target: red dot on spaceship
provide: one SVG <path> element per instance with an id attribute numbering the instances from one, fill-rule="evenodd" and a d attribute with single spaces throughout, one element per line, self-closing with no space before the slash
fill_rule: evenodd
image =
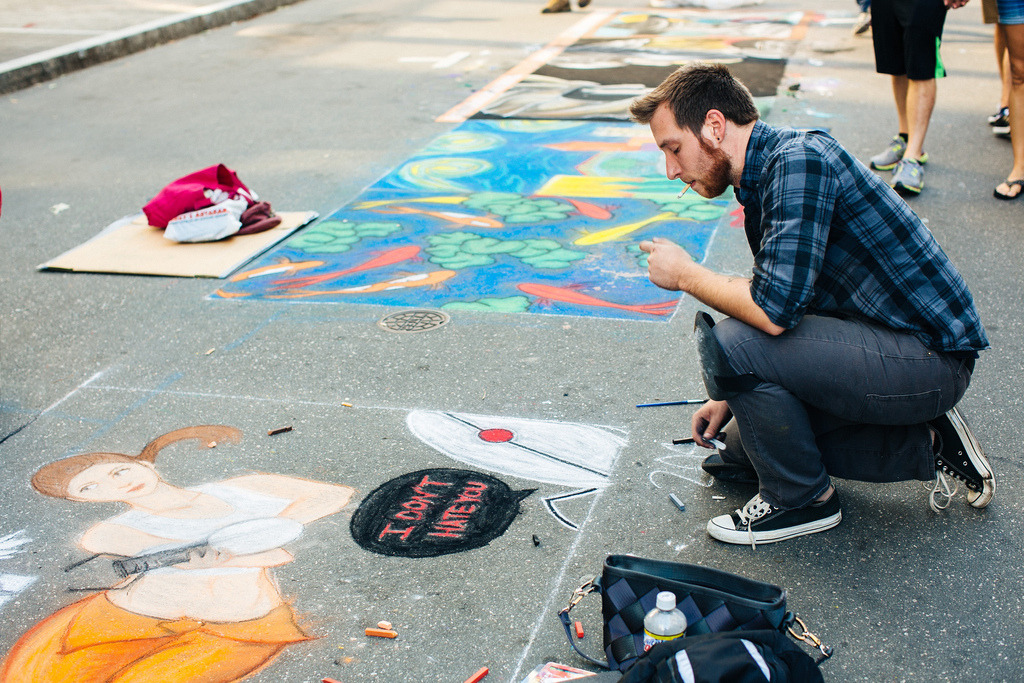
<path id="1" fill-rule="evenodd" d="M 492 428 L 492 429 L 479 430 L 478 436 L 484 441 L 491 443 L 502 443 L 510 441 L 514 438 L 513 432 L 509 430 L 501 428 Z"/>

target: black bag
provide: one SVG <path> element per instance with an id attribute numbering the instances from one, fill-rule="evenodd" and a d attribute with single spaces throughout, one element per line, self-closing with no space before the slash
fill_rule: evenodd
<path id="1" fill-rule="evenodd" d="M 680 638 L 657 645 L 637 660 L 619 683 L 667 683 L 677 681 L 697 683 L 814 683 L 823 683 L 821 672 L 813 659 L 777 630 L 723 632 Z"/>
<path id="2" fill-rule="evenodd" d="M 788 630 L 791 635 L 818 648 L 824 657 L 831 656 L 831 650 L 821 644 L 817 637 L 807 632 L 800 620 L 786 610 L 786 591 L 776 586 L 716 569 L 689 564 L 648 559 L 625 555 L 613 555 L 606 558 L 601 576 L 585 583 L 575 590 L 568 606 L 558 613 L 570 644 L 584 659 L 604 668 L 626 670 L 643 654 L 643 619 L 654 606 L 658 592 L 669 591 L 675 594 L 678 607 L 687 618 L 686 636 L 740 630 Z M 585 594 L 597 590 L 602 596 L 603 640 L 607 663 L 595 659 L 581 651 L 573 637 L 569 613 Z M 795 623 L 803 630 L 799 634 L 791 628 Z"/>

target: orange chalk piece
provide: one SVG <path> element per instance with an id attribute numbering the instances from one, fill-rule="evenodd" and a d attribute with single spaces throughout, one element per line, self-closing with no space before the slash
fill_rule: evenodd
<path id="1" fill-rule="evenodd" d="M 321 683 L 341 683 L 335 679 L 331 678 L 323 678 Z"/>
<path id="2" fill-rule="evenodd" d="M 483 667 L 480 669 L 469 678 L 464 683 L 478 683 L 484 678 L 488 675 L 489 671 L 488 667 Z"/>
<path id="3" fill-rule="evenodd" d="M 395 631 L 391 630 L 375 628 L 365 628 L 365 635 L 369 636 L 385 638 L 396 638 L 398 634 Z"/>
<path id="4" fill-rule="evenodd" d="M 579 640 L 584 638 L 584 630 L 581 621 L 575 621 L 574 623 L 576 636 Z"/>

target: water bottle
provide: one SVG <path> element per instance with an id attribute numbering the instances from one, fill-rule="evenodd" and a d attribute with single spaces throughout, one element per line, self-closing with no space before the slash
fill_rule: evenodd
<path id="1" fill-rule="evenodd" d="M 683 635 L 687 626 L 687 620 L 681 611 L 676 608 L 676 598 L 674 594 L 668 591 L 658 592 L 656 600 L 656 607 L 645 616 L 644 623 L 644 652 L 650 650 L 654 645 L 677 638 Z"/>

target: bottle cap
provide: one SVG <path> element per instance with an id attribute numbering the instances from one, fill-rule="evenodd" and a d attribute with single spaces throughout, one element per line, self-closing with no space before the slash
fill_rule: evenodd
<path id="1" fill-rule="evenodd" d="M 676 596 L 671 592 L 663 591 L 658 593 L 656 600 L 656 605 L 659 610 L 668 611 L 675 609 L 676 605 Z"/>

